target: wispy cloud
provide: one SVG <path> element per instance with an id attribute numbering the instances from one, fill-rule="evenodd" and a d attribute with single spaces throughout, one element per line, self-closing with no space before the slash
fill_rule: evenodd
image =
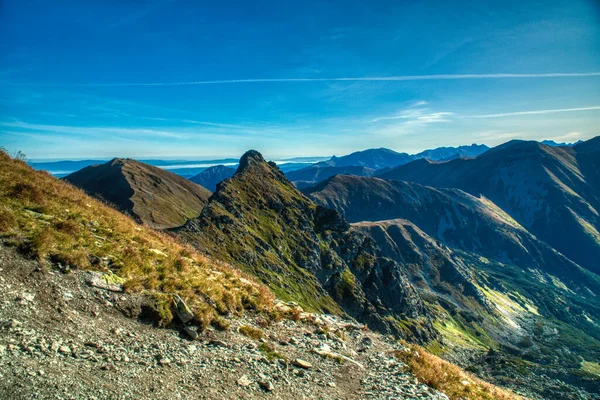
<path id="1" fill-rule="evenodd" d="M 557 109 L 535 110 L 502 113 L 490 114 L 474 115 L 464 116 L 470 118 L 498 118 L 515 116 L 526 115 L 538 115 L 560 113 L 600 110 L 600 106 L 590 106 L 588 107 L 573 108 Z"/>
<path id="2" fill-rule="evenodd" d="M 269 83 L 316 82 L 379 82 L 402 81 L 441 80 L 497 79 L 552 78 L 579 77 L 596 77 L 600 76 L 600 72 L 570 73 L 563 73 L 558 73 L 493 74 L 445 74 L 423 75 L 408 75 L 380 77 L 343 77 L 321 78 L 268 78 L 246 79 L 208 80 L 196 81 L 174 82 L 110 83 L 26 83 L 0 82 L 0 85 L 17 86 L 60 87 L 123 87 L 146 86 L 182 86 L 205 85 L 230 84 Z"/>
<path id="3" fill-rule="evenodd" d="M 379 117 L 372 119 L 371 122 L 374 123 L 385 121 L 394 121 L 399 122 L 403 125 L 426 125 L 432 123 L 448 122 L 450 121 L 449 117 L 455 114 L 451 112 L 435 112 L 425 106 L 429 103 L 425 101 L 421 100 L 416 102 L 401 110 L 395 115 Z"/>

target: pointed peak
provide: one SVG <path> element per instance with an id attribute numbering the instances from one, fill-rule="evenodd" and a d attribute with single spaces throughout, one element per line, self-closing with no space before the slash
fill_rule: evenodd
<path id="1" fill-rule="evenodd" d="M 254 150 L 249 150 L 242 156 L 240 160 L 239 165 L 237 172 L 241 172 L 247 168 L 251 165 L 255 164 L 264 163 L 265 161 L 262 155 L 258 151 Z"/>
<path id="2" fill-rule="evenodd" d="M 125 164 L 130 160 L 125 158 L 120 158 L 116 157 L 108 162 L 107 164 L 111 166 L 118 165 L 123 165 Z"/>

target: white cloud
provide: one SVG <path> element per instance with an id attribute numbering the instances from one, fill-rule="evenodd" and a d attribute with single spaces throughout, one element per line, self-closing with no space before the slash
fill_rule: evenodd
<path id="1" fill-rule="evenodd" d="M 343 77 L 321 78 L 269 78 L 247 79 L 233 79 L 177 82 L 113 83 L 84 83 L 80 84 L 58 83 L 51 83 L 45 84 L 39 83 L 3 83 L 3 85 L 18 86 L 63 87 L 97 87 L 152 86 L 177 86 L 200 85 L 264 83 L 320 82 L 356 82 L 360 81 L 371 82 L 410 81 L 433 80 L 463 80 L 486 79 L 514 79 L 537 78 L 585 77 L 595 77 L 600 76 L 600 72 L 572 73 L 561 73 L 536 73 L 514 74 L 510 73 L 498 74 L 447 74 L 425 75 L 408 75 L 380 77 Z"/>
<path id="2" fill-rule="evenodd" d="M 464 116 L 467 118 L 498 118 L 514 116 L 527 115 L 538 115 L 558 113 L 572 112 L 587 111 L 591 111 L 600 110 L 600 106 L 591 106 L 587 107 L 558 109 L 534 110 L 502 113 Z"/>

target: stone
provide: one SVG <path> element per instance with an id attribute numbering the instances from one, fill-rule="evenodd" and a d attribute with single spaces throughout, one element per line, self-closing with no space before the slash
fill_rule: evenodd
<path id="1" fill-rule="evenodd" d="M 162 356 L 158 361 L 159 365 L 163 366 L 167 366 L 171 364 L 173 362 L 168 357 Z"/>
<path id="2" fill-rule="evenodd" d="M 313 368 L 312 364 L 304 360 L 297 358 L 296 360 L 295 358 L 293 365 L 304 369 L 309 369 Z"/>
<path id="3" fill-rule="evenodd" d="M 260 382 L 259 380 L 259 385 L 266 391 L 270 392 L 274 390 L 275 389 L 273 384 L 271 381 L 267 380 L 261 380 Z"/>
<path id="4" fill-rule="evenodd" d="M 112 273 L 88 272 L 86 279 L 87 283 L 91 286 L 102 289 L 114 292 L 123 292 L 124 289 L 123 284 L 125 280 Z"/>
<path id="5" fill-rule="evenodd" d="M 247 375 L 244 375 L 238 379 L 237 382 L 238 385 L 243 387 L 247 387 L 251 385 L 252 383 L 252 382 Z"/>
<path id="6" fill-rule="evenodd" d="M 208 344 L 208 345 L 218 347 L 229 347 L 228 344 L 222 341 L 218 340 L 210 340 Z"/>
<path id="7" fill-rule="evenodd" d="M 195 340 L 197 339 L 199 335 L 197 329 L 193 327 L 189 326 L 185 326 L 184 328 L 184 332 L 191 338 L 189 339 Z"/>
<path id="8" fill-rule="evenodd" d="M 17 328 L 20 324 L 20 322 L 19 321 L 15 319 L 11 319 L 8 323 L 8 327 L 12 329 L 13 329 Z"/>
<path id="9" fill-rule="evenodd" d="M 68 346 L 64 345 L 63 345 L 58 348 L 58 352 L 66 355 L 71 354 L 71 350 Z"/>
<path id="10" fill-rule="evenodd" d="M 187 323 L 191 321 L 194 317 L 194 316 L 191 310 L 181 297 L 176 294 L 173 299 L 174 300 L 175 310 L 177 316 L 183 323 Z"/>

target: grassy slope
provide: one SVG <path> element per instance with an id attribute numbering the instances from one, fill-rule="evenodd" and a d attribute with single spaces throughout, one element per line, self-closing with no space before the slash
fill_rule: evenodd
<path id="1" fill-rule="evenodd" d="M 425 351 L 422 347 L 415 345 L 408 345 L 408 351 L 399 351 L 395 353 L 396 357 L 408 365 L 409 370 L 423 383 L 443 392 L 452 400 L 466 399 L 477 400 L 518 400 L 524 398 L 493 385 L 480 379 L 452 364 L 440 358 Z"/>
<path id="2" fill-rule="evenodd" d="M 193 220 L 181 229 L 177 230 L 177 234 L 196 246 L 207 250 L 216 257 L 236 265 L 254 275 L 269 285 L 279 299 L 296 301 L 309 311 L 323 311 L 337 314 L 341 314 L 341 309 L 329 295 L 323 290 L 314 275 L 298 265 L 298 247 L 307 252 L 307 247 L 300 245 L 313 243 L 319 239 L 310 236 L 302 226 L 306 217 L 314 212 L 315 206 L 311 201 L 298 193 L 292 185 L 282 183 L 266 163 L 253 165 L 246 171 L 229 179 L 210 201 L 200 218 L 202 228 L 196 229 Z M 231 226 L 221 225 L 222 220 L 232 221 Z"/>
<path id="3" fill-rule="evenodd" d="M 47 173 L 34 170 L 21 161 L 14 160 L 0 151 L 0 234 L 4 241 L 18 246 L 25 254 L 42 261 L 47 260 L 74 268 L 91 269 L 114 273 L 125 279 L 126 290 L 146 293 L 156 298 L 163 323 L 168 324 L 172 318 L 170 307 L 172 294 L 177 293 L 186 300 L 197 316 L 196 323 L 205 326 L 213 320 L 218 320 L 220 314 L 239 313 L 246 309 L 266 309 L 272 304 L 273 296 L 264 286 L 253 282 L 237 270 L 206 258 L 194 250 L 179 243 L 169 236 L 138 224 L 130 218 L 122 214 L 67 183 L 56 179 Z"/>

